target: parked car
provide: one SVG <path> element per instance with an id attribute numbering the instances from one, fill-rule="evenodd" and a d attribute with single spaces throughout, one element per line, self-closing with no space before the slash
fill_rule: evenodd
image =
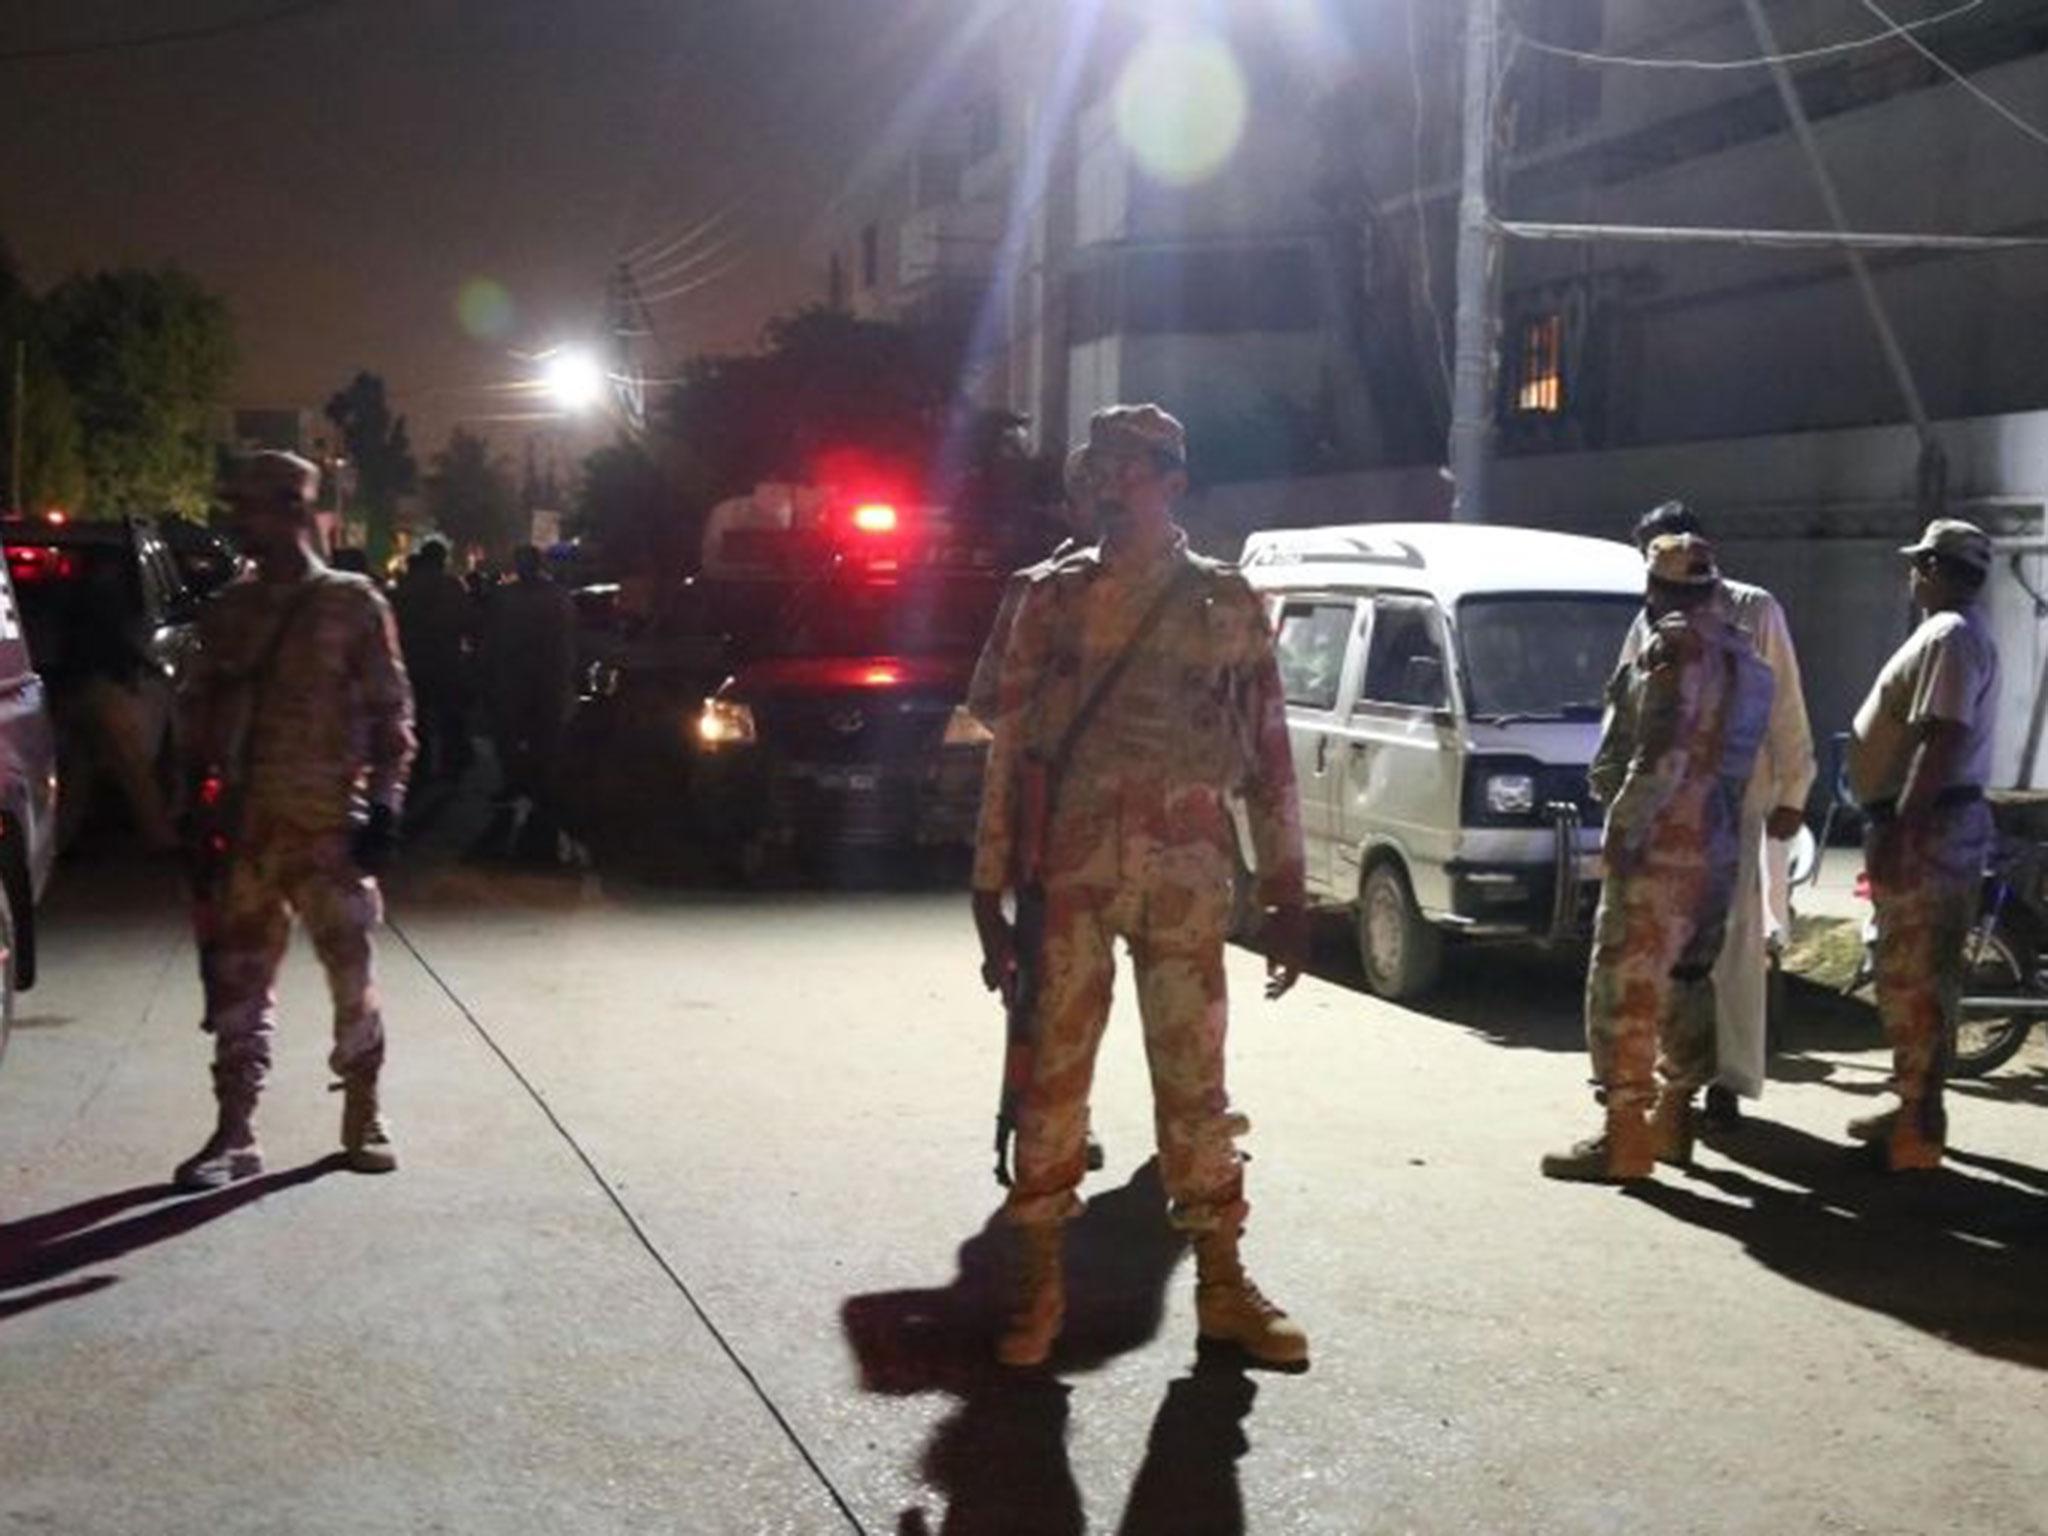
<path id="1" fill-rule="evenodd" d="M 196 602 L 157 526 L 145 518 L 71 522 L 14 521 L 0 524 L 0 532 L 29 647 L 49 688 L 64 795 L 60 802 L 59 845 L 68 845 L 82 829 L 108 779 L 115 779 L 143 840 L 161 844 L 169 834 L 162 807 L 176 763 L 173 738 L 175 686 L 196 645 Z"/>
<path id="2" fill-rule="evenodd" d="M 1245 575 L 1270 603 L 1300 791 L 1311 901 L 1351 912 L 1367 983 L 1382 996 L 1407 999 L 1428 990 L 1440 973 L 1447 939 L 1563 940 L 1583 935 L 1598 892 L 1600 817 L 1586 786 L 1609 680 L 1644 591 L 1642 559 L 1625 544 L 1513 527 L 1382 524 L 1252 534 L 1244 549 Z"/>
<path id="3" fill-rule="evenodd" d="M 36 977 L 37 905 L 50 875 L 55 853 L 59 786 L 54 735 L 44 683 L 35 670 L 14 588 L 4 572 L 0 572 L 0 1055 L 4 1055 L 13 1020 L 16 991 L 33 987 Z"/>
<path id="4" fill-rule="evenodd" d="M 171 514 L 160 521 L 159 530 L 171 554 L 186 588 L 197 598 L 204 598 L 233 579 L 241 570 L 242 556 L 231 541 L 211 528 Z"/>

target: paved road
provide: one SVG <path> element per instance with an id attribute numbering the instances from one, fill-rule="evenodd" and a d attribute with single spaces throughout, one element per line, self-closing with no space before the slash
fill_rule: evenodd
<path id="1" fill-rule="evenodd" d="M 994 1304 L 987 1141 L 997 1023 L 975 984 L 958 895 L 930 889 L 726 895 L 494 873 L 450 861 L 408 876 L 382 953 L 402 1172 L 379 1180 L 334 1171 L 320 980 L 301 947 L 287 968 L 282 1065 L 262 1123 L 274 1172 L 256 1186 L 180 1200 L 159 1183 L 208 1120 L 196 991 L 167 875 L 102 862 L 66 869 L 49 915 L 47 967 L 0 1077 L 0 1528 L 60 1532 L 899 1532 L 1799 1532 L 2048 1531 L 2037 1434 L 2048 1355 L 2048 1059 L 2037 1052 L 1955 1106 L 1955 1166 L 1901 1185 L 1860 1173 L 1837 1138 L 1883 1077 L 1863 1016 L 1812 998 L 1761 1123 L 1641 1195 L 1545 1184 L 1535 1156 L 1591 1124 L 1569 971 L 1538 960 L 1474 955 L 1426 1011 L 1363 998 L 1334 934 L 1319 978 L 1277 1007 L 1258 1001 L 1256 961 L 1236 955 L 1235 1091 L 1254 1120 L 1250 1257 L 1263 1282 L 1311 1327 L 1317 1356 L 1307 1376 L 1247 1374 L 1193 1351 L 1190 1263 L 1159 1217 L 1141 1056 L 1126 997 L 1111 1030 L 1097 1102 L 1111 1161 L 1074 1236 L 1075 1319 L 1055 1378 L 1004 1379 L 982 1363 Z"/>

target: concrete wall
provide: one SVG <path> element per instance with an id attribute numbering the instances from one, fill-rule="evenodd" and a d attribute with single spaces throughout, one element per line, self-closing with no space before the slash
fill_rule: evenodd
<path id="1" fill-rule="evenodd" d="M 1495 521 L 1622 538 L 1640 511 L 1675 495 L 1694 505 L 1717 540 L 1727 574 L 1766 586 L 1782 599 L 1799 651 L 1816 740 L 1844 729 L 1881 663 L 1907 632 L 1911 617 L 1897 548 L 1919 531 L 1914 492 L 1918 448 L 1910 429 L 1872 428 L 1504 461 L 1497 468 Z M 1995 774 L 2001 784 L 2018 783 L 2031 710 L 2048 655 L 2048 616 L 2027 591 L 2048 592 L 2048 411 L 1939 424 L 1950 462 L 1950 510 L 1991 530 L 2002 546 L 1985 601 L 2003 659 Z M 1251 528 L 1436 518 L 1448 514 L 1448 490 L 1435 470 L 1411 470 L 1214 488 L 1190 499 L 1186 517 L 1197 548 L 1233 556 Z M 2048 763 L 2036 763 L 2029 783 L 2048 784 Z"/>

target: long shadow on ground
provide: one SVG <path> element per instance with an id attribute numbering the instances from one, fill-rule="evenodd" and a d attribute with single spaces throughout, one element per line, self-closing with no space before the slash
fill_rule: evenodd
<path id="1" fill-rule="evenodd" d="M 1630 1191 L 1633 1196 L 1681 1220 L 1735 1239 L 1765 1268 L 1842 1301 L 1876 1311 L 1980 1354 L 2048 1368 L 2048 1198 L 1951 1169 L 1897 1176 L 1880 1174 L 1863 1153 L 1789 1127 L 1752 1118 L 1739 1133 L 1714 1141 L 1717 1152 L 1778 1183 L 1770 1185 L 1741 1172 L 1699 1167 L 1692 1176 L 1725 1199 L 1661 1180 Z M 1996 1160 L 1956 1157 L 1994 1172 Z"/>
<path id="2" fill-rule="evenodd" d="M 342 1156 L 337 1152 L 298 1167 L 270 1173 L 197 1197 L 168 1184 L 135 1186 L 0 1225 L 0 1321 L 53 1302 L 88 1294 L 115 1282 L 115 1276 L 95 1276 L 43 1290 L 29 1290 L 90 1266 L 109 1263 L 139 1249 L 183 1235 L 276 1192 L 315 1180 L 345 1167 Z M 153 1208 L 109 1221 L 141 1206 Z"/>
<path id="3" fill-rule="evenodd" d="M 959 1408 L 935 1430 L 920 1465 L 944 1506 L 937 1529 L 949 1536 L 1076 1536 L 1089 1527 L 1066 1451 L 1071 1388 L 1055 1376 L 1087 1372 L 1154 1339 L 1162 1323 L 1165 1288 L 1185 1253 L 1185 1239 L 1165 1221 L 1165 1199 L 1154 1160 L 1141 1167 L 1123 1187 L 1093 1199 L 1067 1232 L 1068 1322 L 1048 1371 L 1007 1371 L 993 1363 L 992 1346 L 1002 1308 L 1002 1270 L 1008 1235 L 997 1216 L 958 1249 L 958 1274 L 947 1287 L 858 1295 L 844 1303 L 841 1322 L 860 1363 L 863 1390 L 896 1397 L 940 1391 L 959 1399 Z M 1119 1530 L 1126 1536 L 1233 1536 L 1245 1528 L 1235 1466 L 1246 1448 L 1242 1427 L 1257 1391 L 1240 1364 L 1228 1358 L 1204 1356 L 1187 1376 L 1172 1384 L 1156 1421 Z M 934 1529 L 928 1511 L 915 1505 L 898 1515 L 898 1536 L 925 1536 Z"/>

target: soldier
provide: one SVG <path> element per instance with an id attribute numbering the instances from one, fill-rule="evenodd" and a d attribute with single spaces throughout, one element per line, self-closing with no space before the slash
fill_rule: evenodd
<path id="1" fill-rule="evenodd" d="M 418 741 L 417 770 L 422 780 L 438 772 L 458 780 L 466 774 L 473 758 L 463 686 L 464 646 L 471 627 L 472 602 L 459 579 L 448 571 L 448 545 L 437 538 L 421 544 L 392 594 L 405 666 L 414 691 Z"/>
<path id="2" fill-rule="evenodd" d="M 1866 858 L 1876 921 L 1876 981 L 1879 1009 L 1893 1053 L 1897 1108 L 1851 1121 L 1850 1136 L 1879 1146 L 1888 1170 L 1937 1168 L 1943 1155 L 1947 1123 L 1942 1098 L 1967 940 L 1992 839 L 1992 823 L 1983 795 L 1990 768 L 2000 658 L 1977 604 L 1993 560 L 1989 537 L 1970 523 L 1939 518 L 1928 525 L 1920 541 L 1906 549 L 1911 597 L 1925 619 L 1886 663 L 1854 719 L 1847 761 L 1850 786 L 1868 817 Z"/>
<path id="3" fill-rule="evenodd" d="M 514 579 L 491 592 L 486 623 L 485 661 L 489 675 L 502 780 L 494 825 L 509 831 L 514 807 L 524 798 L 529 808 L 516 840 L 516 851 L 526 858 L 550 866 L 559 860 L 561 752 L 576 697 L 575 607 L 571 595 L 547 575 L 540 549 L 526 544 L 514 552 Z"/>
<path id="4" fill-rule="evenodd" d="M 1711 1001 L 1714 1011 L 1715 1073 L 1706 1093 L 1705 1124 L 1725 1129 L 1740 1123 L 1739 1096 L 1760 1096 L 1766 1071 L 1768 948 L 1781 943 L 1789 916 L 1789 841 L 1799 830 L 1817 767 L 1797 657 L 1781 605 L 1768 590 L 1722 577 L 1714 600 L 1724 619 L 1744 633 L 1772 672 L 1774 689 L 1769 728 L 1744 800 L 1740 837 L 1741 857 L 1725 942 L 1712 974 Z M 1647 512 L 1635 525 L 1634 541 L 1645 553 L 1652 539 L 1664 534 L 1704 534 L 1697 516 L 1681 502 L 1669 501 Z M 1639 616 L 1623 647 L 1622 662 L 1630 662 L 1650 637 L 1647 619 Z M 1709 1001 L 1704 988 L 1694 1001 Z"/>
<path id="5" fill-rule="evenodd" d="M 328 975 L 334 1005 L 334 1043 L 329 1062 L 344 1091 L 341 1142 L 350 1168 L 386 1172 L 397 1163 L 377 1097 L 385 1040 L 373 979 L 370 934 L 382 911 L 374 872 L 391 853 L 412 743 L 410 694 L 388 605 L 366 578 L 333 572 L 314 551 L 312 514 L 319 472 L 296 455 L 268 452 L 244 460 L 227 491 L 238 539 L 256 568 L 217 594 L 202 613 L 200 650 L 183 703 L 202 847 L 195 915 L 219 1117 L 213 1136 L 173 1174 L 181 1188 L 211 1188 L 259 1173 L 264 1165 L 250 1122 L 269 1067 L 275 1008 L 274 980 L 296 912 Z"/>
<path id="6" fill-rule="evenodd" d="M 1116 938 L 1130 948 L 1152 1079 L 1160 1160 L 1173 1221 L 1194 1236 L 1199 1331 L 1276 1365 L 1306 1361 L 1306 1333 L 1255 1288 L 1238 1260 L 1246 1210 L 1237 1139 L 1248 1127 L 1226 1096 L 1224 940 L 1231 907 L 1235 834 L 1226 798 L 1240 790 L 1247 802 L 1269 942 L 1267 995 L 1277 998 L 1295 983 L 1306 948 L 1301 835 L 1292 764 L 1271 638 L 1258 600 L 1234 570 L 1192 555 L 1171 513 L 1186 486 L 1184 429 L 1152 405 L 1098 411 L 1069 475 L 1099 523 L 1101 540 L 1036 573 L 1018 606 L 1004 658 L 976 852 L 973 907 L 989 986 L 999 986 L 1016 961 L 1003 893 L 1042 888 L 1045 910 L 1036 1053 L 1019 1115 L 1015 1179 L 1005 1209 L 1020 1243 L 1019 1293 L 997 1348 L 1002 1362 L 1030 1366 L 1044 1361 L 1063 1321 L 1062 1227 L 1078 1208 L 1090 1079 L 1110 1003 Z M 1106 677 L 1098 709 L 1087 702 Z"/>
<path id="7" fill-rule="evenodd" d="M 1656 1160 L 1685 1163 L 1691 1155 L 1690 1099 L 1714 1071 L 1712 994 L 1699 998 L 1721 946 L 1738 866 L 1742 802 L 1770 716 L 1773 687 L 1770 671 L 1716 604 L 1719 577 L 1710 545 L 1695 535 L 1664 535 L 1649 545 L 1646 607 L 1653 624 L 1649 643 L 1614 676 L 1606 725 L 1592 771 L 1594 793 L 1606 804 L 1603 879 L 1586 995 L 1587 1034 L 1596 1082 L 1605 1098 L 1606 1132 L 1541 1160 L 1549 1178 L 1617 1183 L 1649 1176 Z"/>

